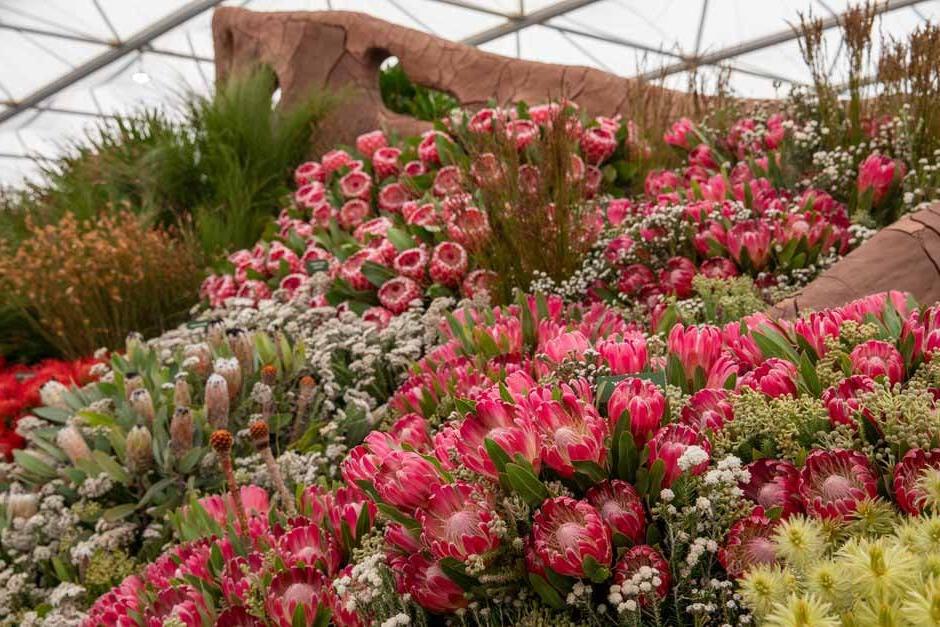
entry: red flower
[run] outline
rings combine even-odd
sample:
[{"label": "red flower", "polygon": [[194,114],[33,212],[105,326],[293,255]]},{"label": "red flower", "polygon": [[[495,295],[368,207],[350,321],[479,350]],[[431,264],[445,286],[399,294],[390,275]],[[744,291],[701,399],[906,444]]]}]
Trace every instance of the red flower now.
[{"label": "red flower", "polygon": [[646,522],[645,513],[641,498],[634,487],[625,481],[614,479],[596,485],[589,490],[586,495],[586,500],[597,509],[612,533],[615,539],[620,536],[632,543],[640,542],[646,536]]},{"label": "red flower", "polygon": [[[654,586],[649,593],[640,593],[638,601],[641,606],[647,606],[656,599],[664,599],[669,592],[671,585],[671,575],[668,563],[659,551],[648,545],[637,545],[625,552],[615,566],[614,571],[614,585],[634,584],[638,587],[640,583],[647,582]],[[644,572],[644,567],[650,569],[648,573]],[[660,582],[655,585],[656,578]]]},{"label": "red flower", "polygon": [[725,424],[734,418],[733,408],[729,400],[730,393],[725,389],[705,388],[692,395],[681,413],[681,422],[699,431],[707,429],[718,432]]},{"label": "red flower", "polygon": [[751,514],[737,521],[731,526],[724,544],[718,551],[718,559],[729,575],[734,578],[739,578],[752,567],[763,564],[773,564],[776,560],[776,550],[772,536],[780,521],[768,519],[762,507],[756,506]]},{"label": "red flower", "polygon": [[745,374],[738,383],[738,388],[748,387],[761,392],[772,398],[788,395],[796,397],[798,393],[796,382],[797,373],[796,368],[790,361],[777,358],[769,358],[753,370]]},{"label": "red flower", "polygon": [[810,453],[800,474],[800,494],[807,512],[813,516],[829,519],[842,519],[850,516],[855,512],[859,502],[867,498],[875,498],[877,494],[877,478],[871,468],[868,458],[860,452],[844,449],[815,450]]},{"label": "red flower", "polygon": [[267,587],[264,605],[266,616],[280,627],[291,627],[294,623],[293,618],[297,613],[299,608],[304,617],[303,624],[316,624],[317,616],[325,610],[329,604],[330,586],[319,570],[309,567],[298,567],[283,571],[274,577]]},{"label": "red flower", "polygon": [[[855,415],[861,410],[861,403],[860,399],[865,393],[874,391],[874,381],[866,375],[853,375],[841,381],[836,385],[824,390],[820,398],[826,405],[831,423],[834,427],[840,423],[857,427],[858,423]],[[874,424],[875,420],[870,411],[864,408],[863,413],[864,417]]]},{"label": "red flower", "polygon": [[[703,473],[707,469],[710,450],[710,443],[702,435],[686,425],[673,423],[659,429],[650,440],[648,444],[649,455],[647,464],[651,467],[658,460],[663,460],[665,467],[665,473],[662,480],[662,487],[667,488],[686,471],[696,475]],[[693,445],[699,447],[706,455],[704,460],[684,470],[680,465],[679,461]]]},{"label": "red flower", "polygon": [[420,553],[411,556],[402,567],[401,592],[410,594],[414,600],[426,610],[436,613],[450,613],[467,606],[468,602],[462,588],[447,576],[436,561],[432,561]]},{"label": "red flower", "polygon": [[631,433],[637,446],[641,447],[660,426],[665,410],[665,398],[660,388],[650,381],[636,378],[627,378],[617,384],[611,394],[607,407],[609,424],[612,432],[622,417],[626,416]]},{"label": "red flower", "polygon": [[897,503],[901,510],[909,514],[915,516],[922,514],[926,503],[926,495],[917,483],[928,469],[940,470],[940,449],[934,449],[927,451],[920,449],[911,449],[895,467],[894,471],[893,486]]},{"label": "red flower", "polygon": [[803,510],[802,500],[799,492],[800,486],[800,474],[796,467],[788,461],[763,458],[753,462],[746,467],[751,477],[749,482],[740,486],[746,496],[766,510],[778,507],[782,508],[781,517],[785,518]]},{"label": "red flower", "polygon": [[500,543],[499,536],[494,532],[492,524],[495,520],[493,497],[482,486],[461,482],[437,486],[432,492],[425,507],[417,511],[417,519],[422,529],[422,540],[434,557],[441,559],[449,557],[465,562],[470,555],[481,555],[496,549]]},{"label": "red flower", "polygon": [[873,379],[884,376],[892,384],[901,382],[904,377],[904,361],[899,351],[892,345],[886,342],[878,340],[868,340],[855,347],[850,355],[850,360],[855,373],[865,375]]},{"label": "red flower", "polygon": [[568,497],[556,497],[545,501],[533,517],[531,536],[535,553],[548,568],[561,575],[576,577],[586,577],[585,562],[588,557],[592,558],[602,567],[609,567],[612,559],[611,533],[600,514],[591,504]]}]

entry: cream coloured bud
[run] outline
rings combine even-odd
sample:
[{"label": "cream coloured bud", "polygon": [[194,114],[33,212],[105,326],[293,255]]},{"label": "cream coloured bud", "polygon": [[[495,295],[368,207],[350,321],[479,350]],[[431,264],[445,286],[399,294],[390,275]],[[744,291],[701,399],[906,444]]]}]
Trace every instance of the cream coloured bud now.
[{"label": "cream coloured bud", "polygon": [[227,331],[229,345],[240,365],[243,373],[248,374],[254,372],[255,364],[255,354],[252,334],[240,328],[234,328]]},{"label": "cream coloured bud", "polygon": [[212,374],[206,382],[205,393],[205,404],[207,419],[213,429],[221,429],[227,427],[228,422],[230,398],[226,379],[221,374]]},{"label": "cream coloured bud", "polygon": [[211,363],[212,352],[208,344],[201,342],[199,343],[187,345],[183,350],[184,363],[187,364],[186,368],[200,377],[208,376]]},{"label": "cream coloured bud", "polygon": [[144,384],[143,378],[136,372],[129,372],[124,375],[125,398],[129,400],[135,391],[142,388]]},{"label": "cream coloured bud", "polygon": [[224,323],[220,320],[213,320],[208,323],[207,330],[207,339],[209,344],[212,348],[217,350],[222,346],[225,341],[225,330]]},{"label": "cream coloured bud", "polygon": [[77,427],[70,425],[60,430],[57,436],[57,443],[72,463],[74,464],[91,458],[91,452],[83,436]]},{"label": "cream coloured bud", "polygon": [[68,409],[68,405],[65,401],[64,395],[68,390],[67,386],[56,380],[51,379],[40,387],[40,400],[43,405],[63,409]]},{"label": "cream coloured bud", "polygon": [[149,391],[145,388],[140,388],[135,390],[130,396],[129,402],[132,408],[144,419],[144,423],[149,427],[152,427],[155,417],[155,411],[153,401]]},{"label": "cream coloured bud", "polygon": [[170,443],[171,449],[178,458],[182,456],[192,448],[194,431],[194,425],[191,411],[188,407],[182,406],[178,406],[175,411],[170,424]]},{"label": "cream coloured bud", "polygon": [[3,496],[1,502],[3,503],[9,516],[13,519],[20,518],[28,519],[37,513],[39,500],[37,494],[27,493],[11,493]]},{"label": "cream coloured bud", "polygon": [[132,473],[142,475],[146,473],[153,465],[153,459],[152,438],[149,428],[142,426],[135,426],[128,434],[126,439],[125,458],[125,462],[128,470]]},{"label": "cream coloured bud", "polygon": [[180,373],[176,378],[174,385],[174,406],[177,408],[191,406],[191,391],[185,375],[186,374]]},{"label": "cream coloured bud", "polygon": [[136,331],[132,331],[127,334],[125,341],[125,351],[128,356],[132,356],[133,352],[142,348],[144,344],[144,339],[142,334]]},{"label": "cream coloured bud", "polygon": [[241,390],[242,382],[242,373],[239,361],[235,358],[220,358],[214,361],[213,369],[215,373],[220,375],[225,378],[228,388],[229,400],[233,402]]}]

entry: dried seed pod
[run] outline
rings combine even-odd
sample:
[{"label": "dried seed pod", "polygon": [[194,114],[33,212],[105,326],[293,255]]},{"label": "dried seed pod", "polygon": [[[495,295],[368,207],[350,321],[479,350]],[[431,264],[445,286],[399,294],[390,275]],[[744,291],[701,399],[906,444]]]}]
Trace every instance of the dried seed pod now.
[{"label": "dried seed pod", "polygon": [[206,382],[205,393],[205,406],[208,422],[212,427],[217,429],[226,427],[228,424],[230,400],[227,381],[224,377],[218,374],[212,374]]},{"label": "dried seed pod", "polygon": [[275,384],[277,379],[277,367],[271,364],[267,364],[261,368],[261,381],[266,385],[272,388]]}]

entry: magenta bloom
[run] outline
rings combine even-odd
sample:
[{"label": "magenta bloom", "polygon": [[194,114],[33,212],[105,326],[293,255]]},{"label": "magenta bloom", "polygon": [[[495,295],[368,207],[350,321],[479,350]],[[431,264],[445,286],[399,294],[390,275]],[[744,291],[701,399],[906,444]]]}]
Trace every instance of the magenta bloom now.
[{"label": "magenta bloom", "polygon": [[470,555],[482,555],[499,547],[500,540],[491,527],[496,518],[492,496],[481,486],[458,482],[437,486],[431,494],[426,506],[417,512],[417,519],[422,529],[421,539],[433,556],[439,559],[449,557],[465,562]]},{"label": "magenta bloom", "polygon": [[692,281],[697,271],[693,262],[685,257],[677,256],[669,259],[666,264],[665,268],[659,274],[660,284],[679,299],[685,299],[692,295]]},{"label": "magenta bloom", "polygon": [[441,478],[433,464],[418,453],[401,450],[394,450],[387,455],[379,468],[374,484],[375,488],[382,500],[411,515],[417,508],[423,507],[434,488],[442,482]]},{"label": "magenta bloom", "polygon": [[794,321],[792,327],[795,334],[803,338],[814,350],[818,357],[823,357],[826,353],[825,341],[830,338],[838,338],[844,318],[837,310],[825,310],[818,312],[813,312]]},{"label": "magenta bloom", "polygon": [[776,560],[776,550],[772,535],[781,520],[772,520],[766,516],[762,507],[757,506],[751,514],[737,521],[731,526],[723,546],[718,550],[718,560],[732,578],[739,578],[752,567],[764,564],[773,564]]},{"label": "magenta bloom", "polygon": [[677,357],[682,365],[687,377],[691,378],[699,367],[707,374],[722,352],[722,333],[719,328],[711,325],[691,325],[687,327],[680,323],[671,328],[667,343],[668,350]]},{"label": "magenta bloom", "polygon": [[563,393],[561,401],[551,400],[540,402],[535,409],[536,424],[541,434],[541,458],[544,464],[554,470],[563,477],[571,477],[576,470],[572,462],[585,461],[593,462],[603,467],[606,460],[607,450],[605,439],[608,433],[606,421],[598,415],[593,406],[580,400],[572,393]]},{"label": "magenta bloom", "polygon": [[777,358],[768,358],[756,368],[746,373],[738,382],[738,388],[749,387],[772,398],[780,397],[784,395],[797,396],[798,392],[796,383],[797,373],[796,367],[789,361]]},{"label": "magenta bloom", "polygon": [[665,398],[659,387],[650,381],[636,378],[628,378],[617,383],[607,404],[608,418],[611,430],[615,428],[620,419],[626,414],[630,430],[636,444],[640,449],[660,426],[665,410]]},{"label": "magenta bloom", "polygon": [[642,333],[627,335],[621,339],[611,338],[604,339],[598,342],[595,347],[606,365],[610,368],[612,374],[616,375],[629,374],[641,372],[646,365],[648,357],[646,339]]},{"label": "magenta bloom", "polygon": [[[648,444],[649,455],[647,464],[651,467],[658,460],[663,460],[665,467],[665,473],[662,482],[662,487],[667,488],[685,472],[695,475],[703,473],[708,468],[708,456],[710,452],[710,443],[702,435],[686,425],[676,423],[672,423],[661,428],[653,435]],[[680,459],[693,447],[697,447],[705,453],[704,460],[700,461],[693,458],[685,469],[680,464]]]},{"label": "magenta bloom", "polygon": [[545,501],[533,517],[531,536],[535,553],[546,566],[558,574],[574,577],[585,577],[584,562],[587,557],[591,557],[603,567],[609,566],[612,559],[611,533],[600,514],[592,505],[585,501],[577,501],[569,497],[556,497]]},{"label": "magenta bloom", "polygon": [[728,232],[726,245],[735,262],[741,265],[743,261],[745,252],[752,268],[759,270],[765,267],[770,258],[772,241],[772,234],[769,226],[762,219],[738,221]]},{"label": "magenta bloom", "polygon": [[378,195],[378,205],[381,210],[394,213],[401,213],[402,207],[406,201],[410,200],[410,195],[406,188],[400,183],[390,183],[381,188]]},{"label": "magenta bloom", "polygon": [[868,340],[855,347],[850,354],[850,359],[854,372],[875,379],[879,377],[886,377],[891,384],[900,383],[904,378],[905,370],[903,358],[898,350],[891,344],[878,340]]},{"label": "magenta bloom", "polygon": [[898,181],[905,176],[906,168],[903,162],[894,160],[884,155],[873,153],[864,160],[859,167],[857,182],[857,188],[860,195],[871,189],[873,205],[878,205],[891,189],[897,175]]},{"label": "magenta bloom", "polygon": [[583,355],[584,351],[588,350],[591,346],[588,340],[581,331],[573,331],[571,332],[564,332],[544,342],[542,350],[547,357],[554,363],[559,363],[568,357],[579,358]]},{"label": "magenta bloom", "polygon": [[372,157],[372,164],[377,180],[380,181],[387,177],[397,175],[400,170],[399,160],[401,153],[400,149],[392,147],[387,147],[376,150]]},{"label": "magenta bloom", "polygon": [[484,443],[485,439],[490,439],[500,446],[513,459],[517,453],[531,463],[537,472],[540,465],[540,454],[537,431],[530,419],[521,413],[517,406],[501,401],[486,399],[478,401],[475,413],[468,415],[460,427],[460,437],[456,444],[461,461],[469,468],[483,475],[494,479],[498,476],[495,466],[486,451]]},{"label": "magenta bloom", "polygon": [[357,151],[367,158],[371,158],[376,151],[387,146],[388,142],[387,138],[382,130],[373,130],[373,131],[362,134],[357,137],[356,144]]},{"label": "magenta bloom", "polygon": [[593,486],[587,493],[585,499],[596,508],[609,528],[615,540],[620,535],[633,544],[640,542],[646,535],[646,521],[645,512],[641,498],[634,487],[625,481],[614,479]]},{"label": "magenta bloom", "polygon": [[419,552],[407,559],[402,570],[401,591],[410,594],[414,600],[426,610],[436,613],[451,613],[466,606],[468,602],[463,590],[445,574],[436,561],[432,561]]},{"label": "magenta bloom", "polygon": [[617,143],[615,132],[607,128],[601,127],[592,127],[585,130],[581,136],[580,145],[586,161],[590,164],[595,165],[603,162],[613,154],[617,147]]},{"label": "magenta bloom", "polygon": [[429,452],[432,448],[432,442],[428,430],[427,422],[423,416],[415,413],[409,413],[398,419],[390,428],[389,433],[395,440],[401,444],[408,444],[414,449],[419,452]]},{"label": "magenta bloom", "polygon": [[371,178],[367,173],[357,170],[353,170],[342,177],[339,183],[341,192],[345,198],[353,198],[368,199],[371,191],[372,182]]},{"label": "magenta bloom", "polygon": [[438,283],[451,287],[458,287],[468,269],[468,256],[464,247],[457,242],[442,242],[435,247],[432,254],[429,269],[431,278]]},{"label": "magenta bloom", "polygon": [[807,458],[805,464],[800,473],[800,492],[806,511],[813,516],[828,519],[843,519],[854,514],[860,501],[877,496],[877,478],[871,468],[868,458],[860,452],[844,449],[813,450]]},{"label": "magenta bloom", "polygon": [[641,593],[639,600],[640,606],[647,606],[655,599],[663,599],[669,592],[671,585],[671,574],[668,563],[659,551],[648,545],[643,544],[635,546],[625,552],[615,565],[614,572],[614,583],[620,585],[629,580],[633,579],[644,566],[650,568],[653,576],[660,578],[660,584],[648,593]]},{"label": "magenta bloom", "polygon": [[621,271],[617,284],[617,289],[623,294],[634,295],[640,292],[644,288],[653,284],[655,280],[655,276],[651,270],[646,265],[640,264],[631,264]]},{"label": "magenta bloom", "polygon": [[922,515],[926,502],[926,496],[923,490],[918,486],[918,482],[928,469],[940,470],[940,449],[934,449],[927,451],[920,449],[910,449],[894,468],[893,487],[897,504],[901,510],[913,516]]},{"label": "magenta bloom", "polygon": [[334,575],[340,568],[342,561],[342,552],[334,536],[324,528],[318,525],[308,525],[293,528],[278,539],[278,552],[289,566],[305,565],[320,569],[327,575]]},{"label": "magenta bloom", "polygon": [[727,279],[733,278],[739,274],[738,269],[732,261],[723,257],[713,257],[702,262],[699,268],[699,272],[708,278]]},{"label": "magenta bloom", "polygon": [[757,504],[768,510],[778,507],[782,508],[782,517],[785,518],[792,514],[801,512],[803,508],[799,490],[800,475],[799,470],[788,461],[763,458],[750,463],[747,467],[750,477],[750,481],[740,486],[746,496]]},{"label": "magenta bloom", "polygon": [[264,604],[266,617],[280,627],[292,627],[294,614],[301,608],[305,619],[303,624],[315,624],[317,615],[325,610],[328,606],[330,590],[329,583],[317,569],[309,567],[298,567],[283,571],[273,578],[268,586]]},{"label": "magenta bloom", "polygon": [[413,301],[422,299],[422,294],[421,289],[415,281],[404,276],[399,276],[384,282],[378,292],[378,297],[381,305],[396,315],[405,312]]},{"label": "magenta bloom", "polygon": [[726,389],[705,388],[692,395],[681,412],[681,422],[698,431],[709,429],[717,432],[734,417],[733,408],[729,400],[730,394]]},{"label": "magenta bloom", "polygon": [[687,149],[690,147],[689,136],[693,131],[693,122],[689,119],[684,117],[673,123],[669,131],[664,132],[663,140],[667,143],[674,146]]},{"label": "magenta bloom", "polygon": [[[865,393],[874,391],[874,381],[869,377],[862,375],[853,375],[841,381],[836,385],[824,390],[820,398],[826,405],[832,425],[844,424],[857,427],[856,413],[861,409],[861,398]],[[863,410],[866,418],[874,424],[874,418],[868,410]]]}]

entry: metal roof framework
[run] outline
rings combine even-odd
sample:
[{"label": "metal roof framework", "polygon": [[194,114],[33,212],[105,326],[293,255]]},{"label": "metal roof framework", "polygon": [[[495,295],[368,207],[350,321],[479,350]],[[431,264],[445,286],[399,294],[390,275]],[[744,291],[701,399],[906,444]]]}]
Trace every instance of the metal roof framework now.
[{"label": "metal roof framework", "polygon": [[[213,72],[209,17],[212,8],[223,3],[260,10],[332,9],[359,10],[415,28],[492,51],[531,59],[587,65],[626,76],[638,76],[680,87],[690,71],[703,67],[721,67],[763,89],[802,84],[806,79],[772,52],[796,40],[794,27],[800,12],[824,15],[823,26],[831,36],[850,0],[792,0],[772,3],[783,7],[774,21],[750,12],[756,4],[765,14],[770,4],[745,0],[665,0],[656,4],[634,0],[236,0],[45,0],[42,4],[21,0],[0,4],[0,54],[9,70],[0,69],[0,182],[11,179],[32,157],[50,157],[67,133],[56,134],[63,119],[73,131],[99,119],[105,120],[143,105],[168,102],[183,89],[210,92]],[[883,23],[901,13],[905,18],[888,29],[891,36],[929,20],[940,21],[940,0],[878,0],[874,5]],[[729,41],[722,34],[737,15],[739,31],[752,31],[751,24],[761,22],[763,32]],[[837,37],[832,42],[837,60],[843,46]],[[7,71],[18,75],[8,80]]]}]

